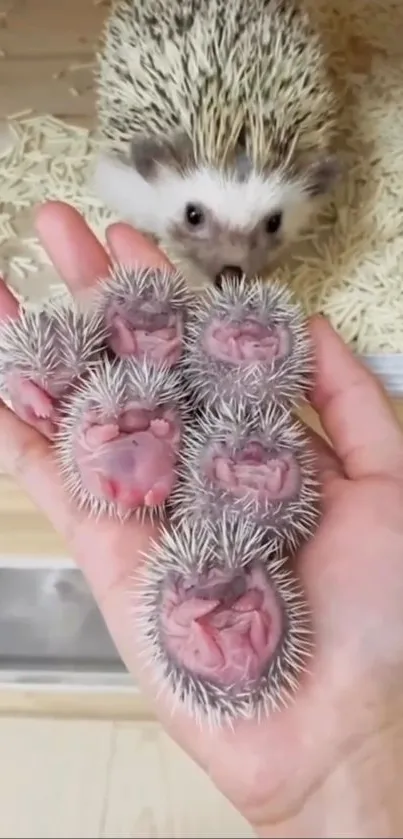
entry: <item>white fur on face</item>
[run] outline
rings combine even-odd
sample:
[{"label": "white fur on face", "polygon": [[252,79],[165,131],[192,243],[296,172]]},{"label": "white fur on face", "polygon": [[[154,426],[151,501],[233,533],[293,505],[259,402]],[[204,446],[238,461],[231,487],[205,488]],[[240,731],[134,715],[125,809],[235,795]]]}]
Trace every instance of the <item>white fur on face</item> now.
[{"label": "white fur on face", "polygon": [[273,173],[268,179],[254,173],[244,182],[224,178],[216,171],[203,169],[192,172],[186,179],[177,179],[173,182],[165,181],[165,200],[169,200],[171,219],[180,221],[187,203],[199,204],[211,211],[218,224],[230,229],[246,231],[252,230],[267,217],[281,211],[283,214],[281,233],[286,239],[292,238],[309,219],[312,209],[311,202],[298,184],[288,182],[281,178],[281,174]]},{"label": "white fur on face", "polygon": [[160,235],[160,227],[163,217],[158,199],[159,185],[150,184],[132,167],[115,158],[104,155],[99,155],[92,180],[92,187],[95,193],[106,205],[109,209],[117,213],[123,221],[131,222],[134,226],[141,230]]},{"label": "white fur on face", "polygon": [[294,238],[309,221],[313,209],[312,202],[299,183],[288,181],[277,172],[265,178],[255,173],[244,182],[224,178],[219,172],[205,168],[189,172],[185,177],[171,170],[161,168],[159,176],[149,183],[131,166],[107,156],[100,156],[93,181],[93,187],[100,198],[124,220],[130,221],[137,228],[163,237],[168,226],[182,221],[186,204],[199,204],[211,212],[217,222],[228,228],[246,230],[251,230],[266,217],[275,212],[283,212],[282,234],[285,241]]}]

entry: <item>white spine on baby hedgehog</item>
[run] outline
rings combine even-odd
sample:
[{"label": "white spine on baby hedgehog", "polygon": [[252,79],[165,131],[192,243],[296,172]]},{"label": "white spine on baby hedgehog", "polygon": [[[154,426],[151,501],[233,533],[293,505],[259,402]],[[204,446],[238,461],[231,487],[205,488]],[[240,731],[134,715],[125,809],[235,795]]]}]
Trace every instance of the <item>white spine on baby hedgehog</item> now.
[{"label": "white spine on baby hedgehog", "polygon": [[[186,711],[201,724],[206,723],[211,725],[232,724],[238,718],[259,718],[291,703],[312,653],[313,643],[309,609],[302,590],[293,571],[286,567],[285,559],[276,554],[270,556],[265,539],[265,531],[242,518],[235,522],[222,517],[214,536],[205,529],[202,522],[192,526],[186,521],[174,529],[164,527],[137,575],[133,592],[134,618],[139,628],[141,653],[160,690],[168,693],[173,704],[182,703]],[[192,637],[197,650],[195,662],[208,658],[207,676],[182,663],[179,643],[192,644]],[[262,655],[253,679],[245,675],[248,665],[248,635],[256,651],[266,632],[266,655]],[[224,683],[220,666],[226,657],[230,670],[233,663],[239,678],[235,681]],[[239,621],[239,635],[231,649],[228,645],[228,634]],[[171,623],[171,640],[179,653],[179,657],[170,649],[166,626]],[[193,620],[190,606],[193,597],[200,600]],[[259,629],[260,617],[266,610],[266,614]],[[201,638],[206,629],[206,644]],[[176,608],[178,612],[176,626],[174,615]]]},{"label": "white spine on baby hedgehog", "polygon": [[109,206],[141,230],[155,236],[172,257],[197,284],[215,280],[229,266],[249,275],[264,272],[308,223],[317,207],[319,197],[329,192],[339,170],[334,153],[337,102],[328,71],[326,53],[320,34],[301,0],[151,0],[117,0],[107,20],[98,57],[97,88],[98,124],[102,151],[95,175],[94,187]]},{"label": "white spine on baby hedgehog", "polygon": [[112,266],[109,276],[96,287],[94,298],[95,306],[101,311],[107,331],[108,343],[118,356],[134,356],[140,359],[146,357],[159,363],[168,363],[172,366],[180,360],[189,307],[193,298],[181,274],[170,267],[127,266],[117,263]]},{"label": "white spine on baby hedgehog", "polygon": [[77,303],[70,300],[48,300],[40,308],[21,305],[17,316],[4,321],[0,326],[0,376],[1,386],[7,388],[7,374],[16,372],[42,386],[55,396],[62,396],[66,388],[72,381],[81,377],[98,359],[105,346],[105,331],[99,311],[96,305],[88,312]]},{"label": "white spine on baby hedgehog", "polygon": [[154,267],[138,265],[132,265],[128,266],[120,263],[113,263],[109,276],[96,287],[93,298],[97,309],[106,307],[111,304],[124,308],[141,307],[148,304],[149,308],[154,302],[164,311],[166,307],[181,312],[186,311],[193,298],[186,284],[184,277],[178,272],[167,267]]},{"label": "white spine on baby hedgehog", "polygon": [[229,278],[224,279],[219,290],[210,286],[199,296],[189,316],[183,368],[195,401],[214,406],[240,401],[256,407],[272,401],[286,405],[295,404],[306,396],[310,388],[314,366],[313,348],[303,307],[295,300],[290,288],[278,282],[264,283],[260,277],[248,281],[244,275],[240,281],[234,282]]},{"label": "white spine on baby hedgehog", "polygon": [[275,404],[249,411],[245,403],[222,405],[218,414],[212,411],[205,412],[197,423],[190,426],[184,439],[178,481],[171,499],[173,518],[176,523],[186,516],[191,521],[204,520],[207,526],[214,528],[223,513],[233,516],[250,518],[265,529],[267,541],[272,543],[273,550],[294,550],[314,533],[320,518],[320,488],[317,458],[304,425],[287,411],[278,409]]}]

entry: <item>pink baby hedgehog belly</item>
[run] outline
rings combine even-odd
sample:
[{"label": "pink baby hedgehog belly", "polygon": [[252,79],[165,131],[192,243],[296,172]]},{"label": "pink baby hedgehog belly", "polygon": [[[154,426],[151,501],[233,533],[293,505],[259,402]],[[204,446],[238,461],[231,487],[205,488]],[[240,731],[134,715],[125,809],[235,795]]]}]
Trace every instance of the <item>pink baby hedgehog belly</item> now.
[{"label": "pink baby hedgehog belly", "polygon": [[234,456],[230,457],[224,444],[212,459],[207,470],[211,480],[222,489],[240,498],[253,495],[263,501],[272,502],[290,500],[298,493],[300,486],[300,469],[295,457],[292,452],[267,453],[262,445],[258,442],[251,442]]},{"label": "pink baby hedgehog belly", "polygon": [[214,318],[206,331],[203,342],[206,352],[217,361],[234,364],[259,362],[270,363],[287,355],[290,347],[290,337],[288,329],[282,326],[274,326],[270,328],[251,319],[238,323],[227,322]]},{"label": "pink baby hedgehog belly", "polygon": [[89,491],[99,498],[119,504],[123,508],[131,509],[140,506],[154,506],[163,504],[172,491],[174,480],[174,466],[176,458],[176,446],[177,430],[173,419],[161,416],[153,416],[153,412],[143,411],[137,408],[126,411],[116,422],[101,424],[88,423],[79,436],[76,443],[76,459],[79,466],[83,482]]},{"label": "pink baby hedgehog belly", "polygon": [[275,594],[263,570],[258,565],[251,568],[228,572],[214,570],[195,579],[193,586],[186,587],[182,581],[167,586],[164,591],[161,606],[161,623],[162,639],[168,654],[179,664],[195,675],[226,687],[241,688],[258,679],[269,665],[281,640],[283,616]]},{"label": "pink baby hedgehog belly", "polygon": [[183,327],[180,318],[173,315],[169,318],[148,317],[147,322],[143,326],[140,316],[137,323],[131,324],[129,319],[121,314],[112,310],[108,315],[108,322],[110,329],[109,343],[114,352],[120,357],[133,356],[140,360],[147,358],[157,363],[172,365],[177,363],[181,355]]}]

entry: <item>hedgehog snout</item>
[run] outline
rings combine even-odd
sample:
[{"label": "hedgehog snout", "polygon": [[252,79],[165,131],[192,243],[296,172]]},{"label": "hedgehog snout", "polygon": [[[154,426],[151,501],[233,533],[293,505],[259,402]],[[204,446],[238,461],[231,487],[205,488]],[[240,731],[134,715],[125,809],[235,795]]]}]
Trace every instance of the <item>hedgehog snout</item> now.
[{"label": "hedgehog snout", "polygon": [[237,281],[241,280],[244,274],[243,269],[239,266],[227,265],[222,268],[220,272],[215,275],[214,284],[217,289],[221,289],[224,278],[225,279]]}]

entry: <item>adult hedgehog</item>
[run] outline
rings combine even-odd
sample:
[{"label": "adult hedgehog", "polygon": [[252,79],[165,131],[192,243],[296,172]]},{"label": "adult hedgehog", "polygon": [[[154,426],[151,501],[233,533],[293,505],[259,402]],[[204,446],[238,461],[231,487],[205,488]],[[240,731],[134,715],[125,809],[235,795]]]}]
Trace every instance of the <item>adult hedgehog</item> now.
[{"label": "adult hedgehog", "polygon": [[305,7],[295,0],[121,0],[117,0],[107,20],[98,61],[97,84],[98,125],[102,150],[96,170],[95,188],[106,203],[142,231],[155,237],[175,262],[198,283],[214,282],[219,285],[224,274],[251,276],[266,272],[287,245],[293,242],[318,208],[318,199],[330,190],[339,168],[333,151],[337,104],[327,70],[327,53]]}]

